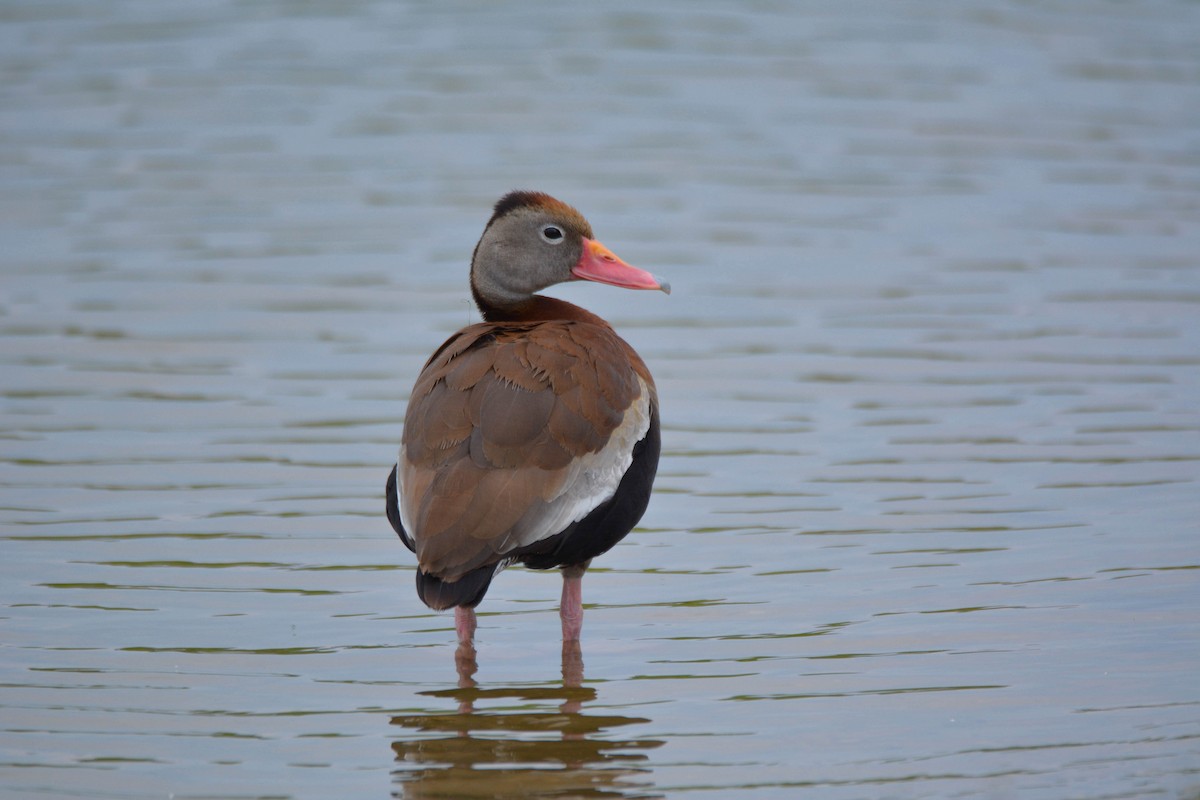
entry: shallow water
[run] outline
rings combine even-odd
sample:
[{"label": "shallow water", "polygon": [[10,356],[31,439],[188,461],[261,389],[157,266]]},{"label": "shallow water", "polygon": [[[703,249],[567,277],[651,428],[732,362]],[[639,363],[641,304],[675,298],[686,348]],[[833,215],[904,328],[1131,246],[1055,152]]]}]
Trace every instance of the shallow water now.
[{"label": "shallow water", "polygon": [[[1200,7],[1194,3],[926,2],[905,3],[604,5],[344,2],[22,2],[1,9],[0,511],[3,533],[0,795],[38,798],[611,797],[615,798],[1196,797],[1200,792],[1200,593],[1196,536],[1200,525]],[[588,572],[582,653],[559,651],[556,576],[508,569],[482,606],[476,652],[455,652],[452,617],[422,608],[412,590],[412,561],[383,518],[382,482],[395,455],[406,394],[425,356],[454,329],[471,321],[464,266],[494,199],[515,186],[546,189],[579,206],[616,253],[671,280],[673,296],[572,285],[557,292],[608,317],[642,354],[659,381],[665,447],[655,498],[639,529]]]}]

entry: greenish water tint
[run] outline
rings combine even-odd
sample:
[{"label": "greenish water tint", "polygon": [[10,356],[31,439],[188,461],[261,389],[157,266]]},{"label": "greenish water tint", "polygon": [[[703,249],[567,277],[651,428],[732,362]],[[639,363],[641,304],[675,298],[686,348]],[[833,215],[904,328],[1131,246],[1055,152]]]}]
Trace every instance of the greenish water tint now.
[{"label": "greenish water tint", "polygon": [[[1053,0],[832,4],[536,4],[12,1],[0,10],[0,570],[0,796],[19,798],[926,798],[1184,798],[1200,795],[1200,402],[1200,6],[1179,1],[1080,6]],[[555,576],[509,569],[482,606],[476,648],[456,649],[452,620],[417,603],[410,559],[382,516],[382,486],[399,440],[406,394],[425,357],[453,330],[472,321],[465,267],[492,201],[516,187],[547,190],[577,205],[616,253],[672,281],[672,297],[573,285],[556,292],[604,315],[640,350],[659,381],[665,446],[656,493],[641,527],[589,571],[582,650],[560,648]]]}]

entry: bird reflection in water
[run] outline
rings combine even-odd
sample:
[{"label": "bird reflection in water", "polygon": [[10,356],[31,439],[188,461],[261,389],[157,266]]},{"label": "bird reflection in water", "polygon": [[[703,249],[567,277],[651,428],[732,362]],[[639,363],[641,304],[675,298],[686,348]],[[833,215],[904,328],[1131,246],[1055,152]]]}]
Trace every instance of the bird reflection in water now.
[{"label": "bird reflection in water", "polygon": [[584,705],[597,697],[595,689],[583,686],[583,663],[578,640],[562,643],[562,685],[529,685],[481,688],[473,677],[478,667],[473,643],[461,643],[457,649],[458,688],[421,692],[425,696],[456,701],[456,711],[393,716],[391,723],[414,733],[392,743],[398,767],[394,773],[398,788],[395,798],[515,798],[546,797],[647,799],[664,797],[651,788],[646,752],[665,743],[655,739],[620,739],[607,735],[613,728],[649,722],[645,718],[584,713]]}]

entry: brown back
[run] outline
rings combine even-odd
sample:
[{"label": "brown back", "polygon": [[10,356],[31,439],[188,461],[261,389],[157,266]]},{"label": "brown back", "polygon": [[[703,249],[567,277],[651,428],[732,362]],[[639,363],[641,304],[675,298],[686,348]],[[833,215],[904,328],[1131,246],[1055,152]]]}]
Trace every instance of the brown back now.
[{"label": "brown back", "polygon": [[426,364],[414,388],[406,414],[400,465],[401,502],[422,570],[452,581],[472,568],[502,560],[505,554],[557,532],[546,529],[568,495],[580,479],[580,462],[631,457],[632,445],[627,429],[648,422],[655,391],[649,374],[637,354],[604,323],[593,317],[589,320],[483,323],[465,328],[445,343]]}]

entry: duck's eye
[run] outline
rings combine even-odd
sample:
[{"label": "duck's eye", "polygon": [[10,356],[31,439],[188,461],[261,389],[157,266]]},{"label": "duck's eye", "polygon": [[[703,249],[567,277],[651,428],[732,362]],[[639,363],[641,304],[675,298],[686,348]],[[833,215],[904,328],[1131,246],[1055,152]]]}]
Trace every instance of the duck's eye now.
[{"label": "duck's eye", "polygon": [[562,229],[555,225],[546,225],[540,231],[540,235],[544,242],[557,245],[561,243],[564,239],[564,233]]}]

